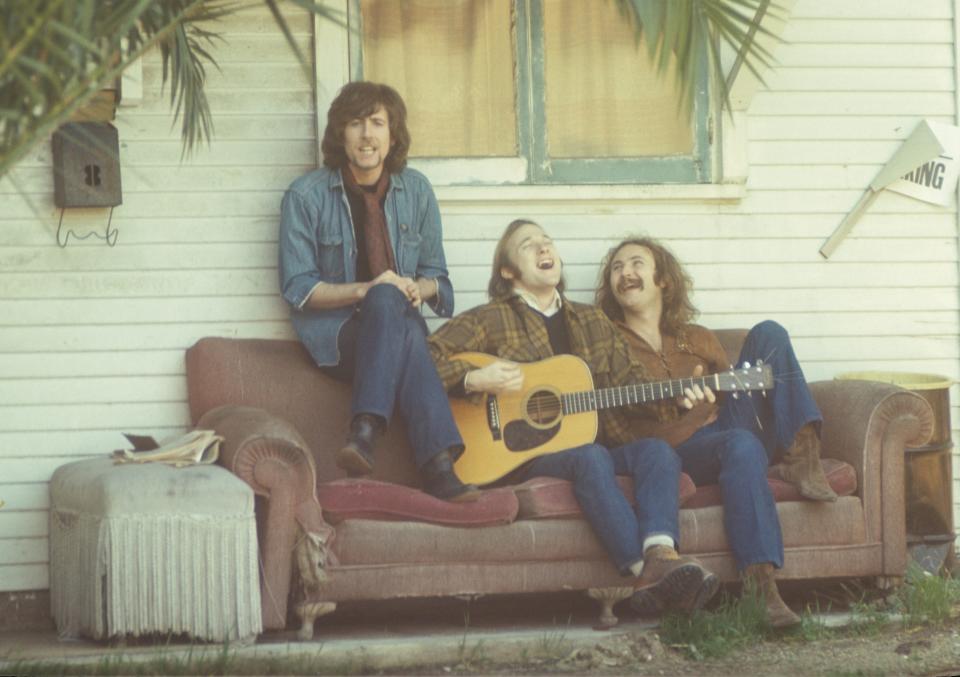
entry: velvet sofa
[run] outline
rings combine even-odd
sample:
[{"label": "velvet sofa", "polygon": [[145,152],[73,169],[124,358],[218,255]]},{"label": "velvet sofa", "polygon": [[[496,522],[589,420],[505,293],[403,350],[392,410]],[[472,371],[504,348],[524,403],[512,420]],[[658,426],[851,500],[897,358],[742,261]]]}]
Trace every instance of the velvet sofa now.
[{"label": "velvet sofa", "polygon": [[[194,425],[223,434],[220,462],[251,485],[256,494],[264,629],[283,629],[297,614],[302,640],[312,637],[315,617],[334,611],[339,601],[583,590],[602,602],[601,624],[615,623],[611,605],[629,595],[629,581],[620,576],[580,515],[568,483],[544,478],[518,486],[486,490],[477,504],[448,504],[421,493],[401,422],[393,423],[378,447],[373,478],[350,481],[334,464],[333,453],[345,439],[349,415],[349,387],[323,376],[297,341],[203,338],[186,352],[190,412]],[[881,585],[896,582],[905,572],[904,447],[923,445],[932,432],[933,414],[923,398],[895,386],[867,381],[827,381],[810,384],[825,418],[823,427],[824,465],[832,485],[842,497],[833,504],[804,501],[789,487],[771,479],[787,549],[781,579],[876,577]],[[694,487],[685,475],[681,482],[681,551],[696,555],[725,581],[737,580],[737,571],[725,538],[718,486]],[[742,329],[718,332],[729,354],[736,355],[746,333]]]}]

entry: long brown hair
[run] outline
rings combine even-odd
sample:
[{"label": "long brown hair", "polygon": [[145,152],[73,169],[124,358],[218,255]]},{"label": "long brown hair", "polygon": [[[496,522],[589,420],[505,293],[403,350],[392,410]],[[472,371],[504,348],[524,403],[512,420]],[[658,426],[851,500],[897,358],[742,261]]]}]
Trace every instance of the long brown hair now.
[{"label": "long brown hair", "polygon": [[[521,218],[513,221],[508,225],[498,241],[494,251],[492,272],[488,285],[488,296],[492,301],[505,298],[513,294],[513,281],[505,278],[500,274],[503,268],[510,270],[515,276],[519,277],[520,273],[515,264],[510,258],[507,249],[507,243],[514,233],[524,225],[531,225],[543,228],[533,220]],[[562,293],[566,284],[562,275],[557,288]]]},{"label": "long brown hair", "polygon": [[332,169],[342,169],[348,162],[344,148],[344,130],[351,120],[370,116],[382,105],[387,114],[392,145],[384,161],[384,167],[388,173],[397,173],[406,166],[411,139],[406,123],[406,106],[398,92],[388,85],[362,81],[348,83],[343,86],[329,108],[326,127],[321,145],[324,165]]},{"label": "long brown hair", "polygon": [[670,335],[675,335],[683,325],[690,323],[698,315],[698,311],[689,298],[694,283],[673,253],[662,244],[650,237],[628,237],[609,250],[603,261],[595,296],[595,302],[607,316],[614,320],[624,320],[623,312],[614,295],[610,280],[613,260],[622,248],[629,245],[636,245],[644,247],[650,251],[654,258],[655,268],[654,282],[663,286],[663,309],[660,322],[661,331]]}]

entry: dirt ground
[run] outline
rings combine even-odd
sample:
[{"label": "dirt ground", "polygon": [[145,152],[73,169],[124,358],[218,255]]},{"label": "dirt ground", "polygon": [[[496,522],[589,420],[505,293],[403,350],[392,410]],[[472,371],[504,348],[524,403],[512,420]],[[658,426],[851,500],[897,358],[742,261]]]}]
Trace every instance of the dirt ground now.
[{"label": "dirt ground", "polygon": [[[960,675],[960,620],[955,609],[953,619],[939,626],[924,626],[908,629],[895,617],[886,616],[886,621],[862,625],[858,631],[850,627],[816,631],[816,639],[797,632],[783,633],[732,651],[722,658],[694,660],[688,647],[664,645],[657,630],[632,623],[627,617],[619,628],[627,633],[598,634],[597,642],[586,648],[564,647],[562,626],[550,637],[550,644],[522,659],[506,663],[496,663],[480,651],[459,663],[420,667],[401,674],[452,675],[568,674],[661,676],[668,675],[818,675],[828,676],[919,675]],[[843,594],[836,589],[821,589],[815,594],[785,595],[795,609],[812,606],[842,610],[842,598],[851,591],[845,586]],[[582,607],[573,616],[582,618],[593,609]],[[483,613],[474,616],[482,624]]]},{"label": "dirt ground", "polygon": [[864,637],[838,637],[810,642],[786,637],[760,643],[734,652],[723,658],[697,661],[686,657],[681,649],[663,645],[655,631],[643,631],[598,641],[593,648],[575,650],[561,659],[531,659],[523,663],[445,666],[423,674],[568,674],[661,676],[666,675],[821,675],[827,676],[862,675],[960,675],[960,623],[945,628],[904,631],[895,625],[875,635]]}]

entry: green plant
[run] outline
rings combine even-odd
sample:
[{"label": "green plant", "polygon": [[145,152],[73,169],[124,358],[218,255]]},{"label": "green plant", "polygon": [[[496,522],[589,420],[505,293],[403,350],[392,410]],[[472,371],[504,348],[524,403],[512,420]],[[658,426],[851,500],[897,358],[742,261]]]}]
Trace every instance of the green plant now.
[{"label": "green plant", "polygon": [[746,587],[740,598],[734,599],[725,594],[714,611],[701,610],[690,614],[667,614],[661,621],[660,630],[662,638],[666,644],[682,650],[687,656],[695,660],[702,660],[722,657],[737,649],[765,638],[772,632],[767,620],[764,605],[754,589]]},{"label": "green plant", "polygon": [[851,604],[850,611],[851,619],[847,629],[847,633],[859,636],[873,636],[879,634],[890,621],[889,613],[884,609],[882,601],[866,601],[862,599]]},{"label": "green plant", "polygon": [[812,609],[808,606],[801,615],[801,623],[798,634],[801,639],[806,642],[813,642],[828,638],[832,633],[820,617],[823,612],[820,607],[819,601],[817,601]]},{"label": "green plant", "polygon": [[557,659],[564,657],[570,651],[570,642],[566,641],[567,633],[572,622],[572,615],[568,615],[565,628],[556,628],[556,620],[554,617],[554,630],[546,632],[538,641],[538,653],[542,658]]},{"label": "green plant", "polygon": [[895,593],[894,608],[904,616],[904,624],[910,627],[926,623],[941,624],[950,618],[953,608],[960,599],[960,582],[947,575],[942,577],[931,574],[912,562],[907,571],[905,584]]}]

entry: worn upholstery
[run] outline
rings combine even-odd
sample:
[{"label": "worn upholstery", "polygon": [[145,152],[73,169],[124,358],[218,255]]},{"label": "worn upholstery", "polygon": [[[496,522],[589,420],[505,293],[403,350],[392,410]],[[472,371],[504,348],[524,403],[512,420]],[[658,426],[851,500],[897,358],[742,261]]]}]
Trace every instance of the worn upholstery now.
[{"label": "worn upholstery", "polygon": [[108,456],[67,463],[56,469],[50,483],[51,610],[61,637],[89,636],[96,638],[185,633],[202,641],[248,641],[262,630],[262,621],[253,492],[249,486],[219,466],[204,465],[176,468],[160,463],[116,465]]},{"label": "worn upholstery", "polygon": [[[296,572],[294,552],[300,533],[313,535],[330,550],[321,582],[306,594],[315,603],[398,597],[551,591],[625,585],[583,519],[518,519],[512,523],[469,529],[418,522],[347,519],[333,526],[325,522],[315,488],[344,476],[333,462],[333,453],[344,440],[348,427],[349,387],[323,376],[296,341],[204,338],[187,351],[188,392],[192,421],[225,435],[221,461],[251,485],[259,496],[264,624],[268,629],[285,627],[291,572]],[[856,576],[899,577],[906,567],[903,446],[922,446],[932,433],[933,417],[929,406],[921,397],[892,385],[861,381],[834,381],[810,384],[823,416],[823,456],[847,463],[855,474],[855,492],[829,504],[796,501],[778,502],[786,549],[783,579]],[[697,556],[727,581],[738,575],[724,535],[722,507],[716,505],[681,509],[681,549]],[[394,421],[378,448],[373,479],[415,487],[419,485],[401,422]],[[733,362],[746,330],[724,330],[717,332]]]}]

